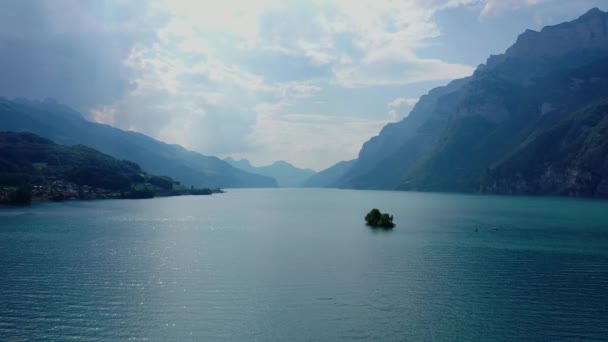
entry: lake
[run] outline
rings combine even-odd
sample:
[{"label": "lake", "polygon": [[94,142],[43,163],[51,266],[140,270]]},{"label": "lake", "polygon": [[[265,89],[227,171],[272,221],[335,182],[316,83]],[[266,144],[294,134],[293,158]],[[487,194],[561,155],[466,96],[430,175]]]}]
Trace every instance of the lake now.
[{"label": "lake", "polygon": [[[0,341],[60,340],[205,341],[560,341],[608,340],[608,202],[576,199],[317,189],[234,189],[225,194],[134,200],[117,200],[37,204],[29,208],[0,208]],[[374,207],[394,215],[397,227],[390,231],[367,228],[362,217]]]}]

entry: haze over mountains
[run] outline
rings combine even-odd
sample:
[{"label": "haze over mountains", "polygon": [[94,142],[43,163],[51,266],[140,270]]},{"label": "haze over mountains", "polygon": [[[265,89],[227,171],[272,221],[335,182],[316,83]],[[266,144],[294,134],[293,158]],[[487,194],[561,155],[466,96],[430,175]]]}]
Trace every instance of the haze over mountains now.
[{"label": "haze over mountains", "polygon": [[219,187],[226,188],[249,187],[297,187],[314,174],[314,170],[297,168],[287,162],[279,161],[267,166],[254,167],[245,159],[238,161],[228,158],[224,160],[211,156],[206,156],[196,152],[189,151],[178,145],[167,144],[136,132],[125,131],[105,125],[92,122],[83,118],[81,114],[72,109],[53,100],[31,101],[22,99],[10,100],[0,98],[0,130],[11,131],[24,131],[34,133],[65,145],[73,145],[80,144],[92,147],[117,158],[134,161],[151,172],[172,177],[186,184],[198,187]]},{"label": "haze over mountains", "polygon": [[266,166],[253,166],[248,159],[235,160],[235,159],[229,157],[223,160],[237,168],[250,173],[257,174],[274,178],[276,180],[279,187],[299,187],[303,185],[303,183],[316,173],[314,170],[298,168],[284,161],[278,161]]},{"label": "haze over mountains", "polygon": [[385,126],[379,134],[364,144],[356,161],[338,165],[321,172],[316,176],[331,173],[334,180],[322,186],[362,189],[385,189],[431,191],[492,192],[515,194],[540,194],[586,196],[608,196],[608,139],[606,128],[608,112],[608,14],[595,8],[573,21],[544,28],[539,32],[529,30],[520,35],[516,43],[503,54],[490,57],[485,65],[479,66],[473,75],[432,90],[422,97],[409,116],[399,122]]},{"label": "haze over mountains", "polygon": [[26,131],[37,134],[60,144],[69,145],[82,144],[96,149],[117,158],[136,162],[144,169],[155,174],[169,176],[185,184],[197,187],[220,187],[224,188],[245,187],[276,187],[276,181],[272,178],[246,172],[235,168],[218,158],[187,150],[178,145],[167,144],[142,134],[130,131],[125,131],[86,120],[77,112],[52,100],[41,101],[9,100],[0,98],[0,131]]}]

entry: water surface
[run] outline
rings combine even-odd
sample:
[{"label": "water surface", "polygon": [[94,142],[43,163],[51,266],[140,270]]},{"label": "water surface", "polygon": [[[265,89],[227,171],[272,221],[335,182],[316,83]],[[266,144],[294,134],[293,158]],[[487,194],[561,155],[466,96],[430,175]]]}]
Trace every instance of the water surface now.
[{"label": "water surface", "polygon": [[[564,341],[608,339],[608,202],[568,199],[309,189],[273,189],[265,190],[232,190],[222,195],[131,200],[54,203],[0,210],[0,340],[17,341],[43,340],[240,341],[338,341],[342,340],[429,341]],[[373,206],[392,213],[398,226],[391,231],[374,230],[364,226],[363,217]]]}]

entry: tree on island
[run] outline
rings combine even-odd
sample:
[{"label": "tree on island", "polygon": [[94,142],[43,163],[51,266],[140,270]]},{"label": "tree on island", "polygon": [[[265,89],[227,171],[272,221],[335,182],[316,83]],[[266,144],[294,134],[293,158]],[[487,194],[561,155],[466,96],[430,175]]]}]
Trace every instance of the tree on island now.
[{"label": "tree on island", "polygon": [[396,225],[393,222],[393,216],[386,213],[381,213],[379,209],[374,208],[366,215],[365,219],[368,226],[375,227],[388,228],[392,228]]}]

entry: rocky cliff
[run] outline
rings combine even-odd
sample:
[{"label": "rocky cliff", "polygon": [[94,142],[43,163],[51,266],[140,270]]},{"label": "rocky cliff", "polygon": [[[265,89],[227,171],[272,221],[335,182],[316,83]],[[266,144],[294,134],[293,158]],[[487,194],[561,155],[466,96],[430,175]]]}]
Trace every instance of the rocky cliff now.
[{"label": "rocky cliff", "polygon": [[[481,65],[471,77],[451,82],[448,86],[435,89],[421,99],[410,115],[400,122],[386,126],[381,133],[364,144],[354,165],[331,186],[351,188],[438,191],[490,192],[600,196],[603,192],[606,171],[599,165],[590,166],[586,157],[573,164],[564,162],[574,153],[570,148],[555,149],[556,157],[540,165],[531,161],[542,161],[545,153],[542,148],[552,149],[570,138],[561,127],[567,126],[578,133],[579,145],[571,148],[586,156],[585,151],[602,151],[602,139],[590,139],[585,133],[604,134],[601,128],[603,111],[594,109],[595,120],[578,120],[587,108],[608,99],[608,14],[594,8],[574,21],[544,28],[538,32],[526,30],[503,55],[490,57],[485,65]],[[530,163],[519,162],[526,155]]]}]

